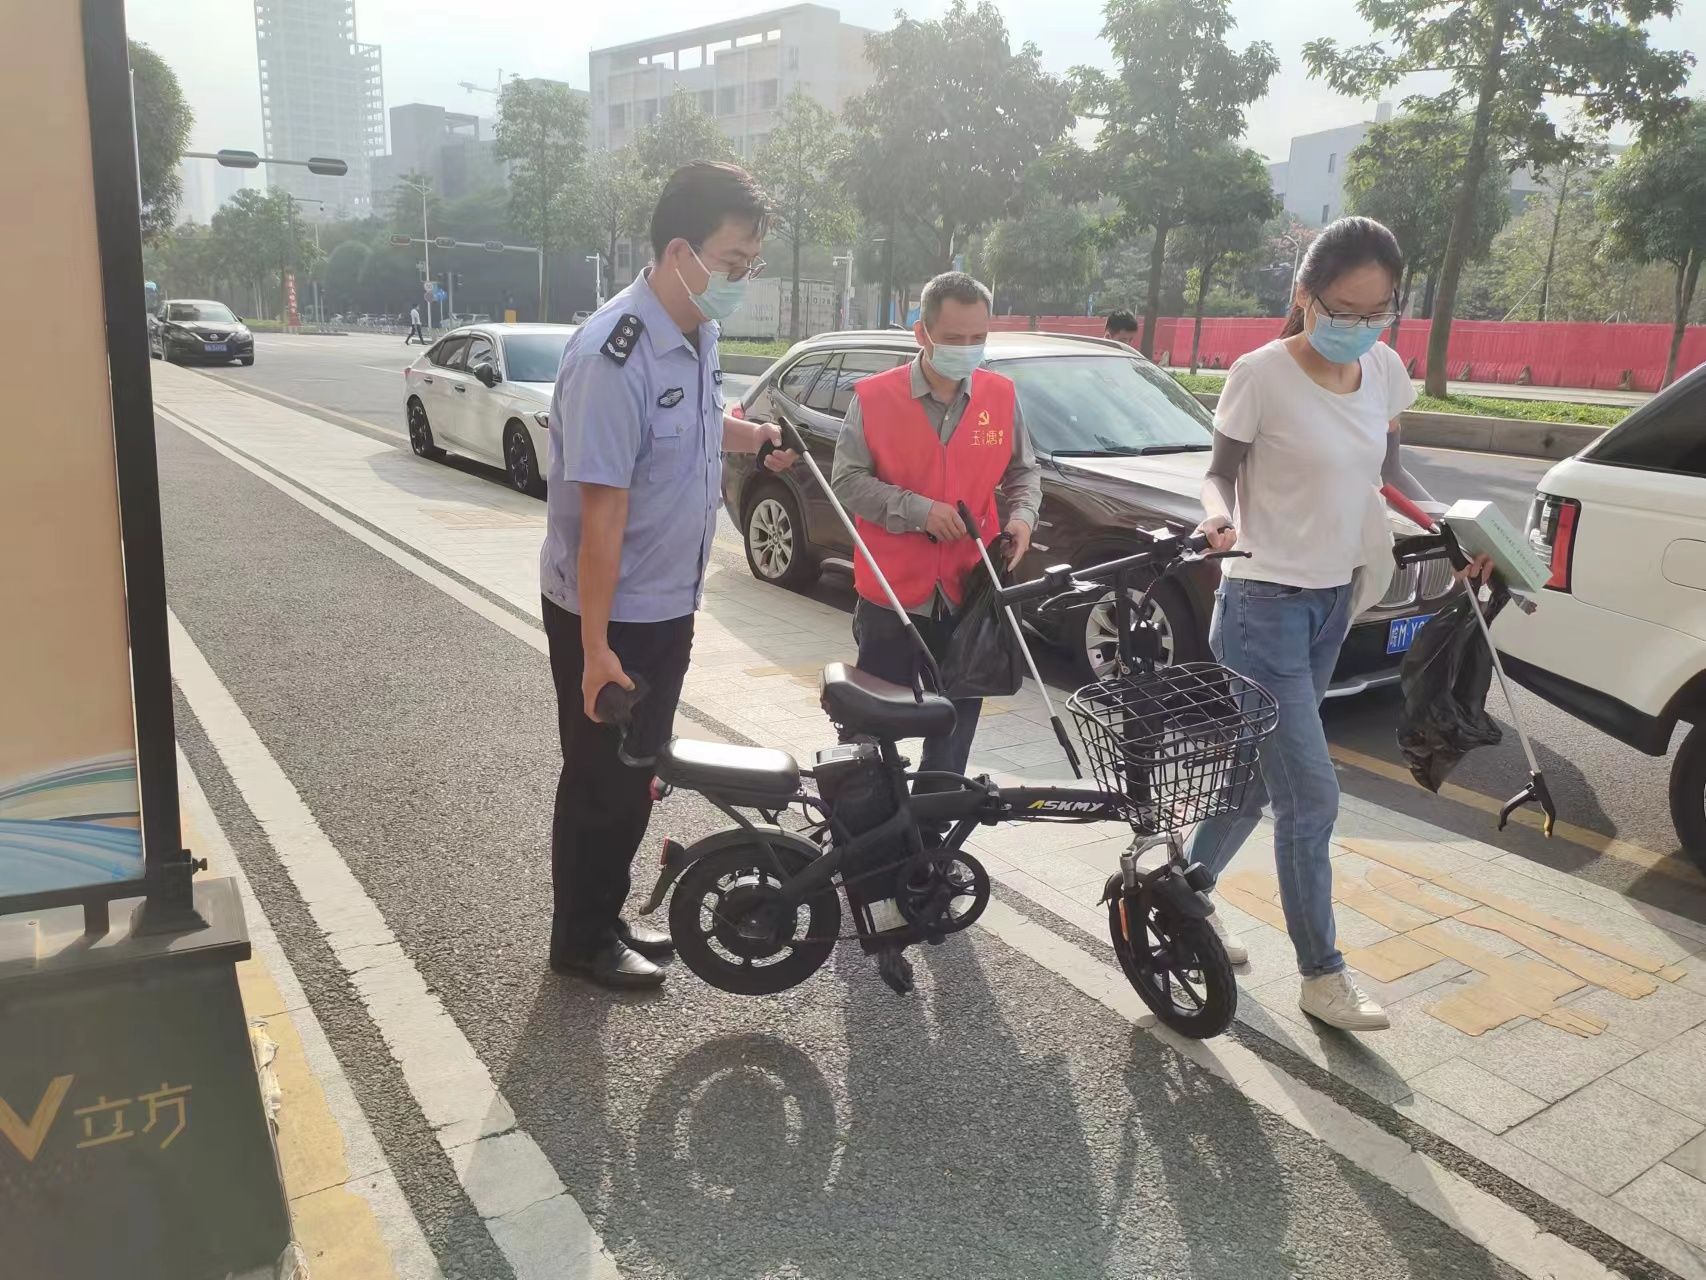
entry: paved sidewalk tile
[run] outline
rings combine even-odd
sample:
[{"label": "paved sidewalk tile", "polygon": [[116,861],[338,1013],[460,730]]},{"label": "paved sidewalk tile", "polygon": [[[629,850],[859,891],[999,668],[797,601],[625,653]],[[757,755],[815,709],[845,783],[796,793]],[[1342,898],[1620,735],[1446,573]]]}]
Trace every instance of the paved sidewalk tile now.
[{"label": "paved sidewalk tile", "polygon": [[1701,1123],[1706,1123],[1706,1028],[1698,1028],[1625,1064],[1612,1073],[1612,1078],[1647,1097],[1655,1099]]},{"label": "paved sidewalk tile", "polygon": [[[1590,987],[1564,1001],[1572,1010],[1589,1013],[1605,1019],[1607,1032],[1647,1050],[1673,1042],[1685,1033],[1706,1022],[1706,998],[1660,980],[1657,990],[1637,1000],[1602,988]],[[1700,1063],[1706,1069],[1706,1057]]]},{"label": "paved sidewalk tile", "polygon": [[1596,1191],[1608,1196],[1660,1162],[1702,1131],[1702,1125],[1613,1081],[1601,1079],[1512,1129],[1508,1138],[1519,1147],[1574,1176]]},{"label": "paved sidewalk tile", "polygon": [[1415,1077],[1413,1082],[1416,1088],[1496,1135],[1527,1119],[1545,1107],[1545,1102],[1517,1086],[1461,1058],[1453,1058]]},{"label": "paved sidewalk tile", "polygon": [[1617,1200],[1701,1248],[1706,1249],[1706,1184],[1669,1165],[1661,1164],[1647,1172],[1617,1194]]},{"label": "paved sidewalk tile", "polygon": [[1667,1156],[1666,1162],[1697,1179],[1706,1182],[1706,1132]]},{"label": "paved sidewalk tile", "polygon": [[1478,1042],[1460,1056],[1550,1102],[1559,1101],[1638,1055],[1638,1049],[1608,1034],[1584,1038],[1539,1022],[1529,1022],[1516,1028],[1479,1038]]}]

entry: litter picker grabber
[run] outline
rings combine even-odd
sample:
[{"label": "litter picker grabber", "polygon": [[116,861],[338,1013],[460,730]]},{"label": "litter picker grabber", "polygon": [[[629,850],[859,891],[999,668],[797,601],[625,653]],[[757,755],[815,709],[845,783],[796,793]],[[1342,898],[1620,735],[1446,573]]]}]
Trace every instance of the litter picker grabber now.
[{"label": "litter picker grabber", "polygon": [[1003,583],[980,533],[976,520],[965,501],[958,502],[958,512],[968,534],[977,545],[980,557],[994,589],[991,601],[999,602],[1022,654],[1030,675],[1042,696],[1054,732],[1076,778],[1082,778],[1083,774],[1075,747],[1053,703],[1046,684],[1041,677],[1013,606],[1002,601]]},{"label": "litter picker grabber", "polygon": [[[795,427],[786,422],[778,422],[778,427],[783,439],[782,448],[796,452],[811,474],[852,540],[858,554],[864,557],[920,659],[912,683],[915,700],[922,704],[925,689],[919,670],[928,673],[933,689],[939,692],[942,686],[941,674],[935,658],[923,640],[879,565],[869,551],[854,522],[838,498]],[[757,451],[757,463],[761,468],[769,456],[778,447],[766,440]]]},{"label": "litter picker grabber", "polygon": [[[1505,803],[1499,811],[1498,829],[1504,830],[1512,813],[1529,803],[1536,803],[1543,813],[1542,830],[1549,838],[1553,833],[1557,816],[1556,808],[1528,737],[1479,600],[1478,590],[1467,577],[1461,583],[1470,598],[1471,609],[1490,654],[1494,672],[1507,705],[1529,769],[1529,777],[1525,787]],[[1380,490],[1382,496],[1393,509],[1438,539],[1454,567],[1461,569],[1470,562],[1448,524],[1438,521],[1390,484]]]}]

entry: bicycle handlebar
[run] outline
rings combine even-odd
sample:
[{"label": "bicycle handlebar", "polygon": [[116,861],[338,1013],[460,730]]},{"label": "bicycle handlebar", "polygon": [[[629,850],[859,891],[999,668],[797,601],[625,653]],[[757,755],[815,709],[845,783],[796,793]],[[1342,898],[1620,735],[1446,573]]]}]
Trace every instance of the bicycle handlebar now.
[{"label": "bicycle handlebar", "polygon": [[1137,553],[1085,569],[1075,570],[1066,565],[1050,566],[1041,577],[1001,589],[1001,599],[1004,604],[1013,605],[1086,589],[1132,570],[1160,565],[1168,566],[1189,559],[1219,559],[1233,557],[1247,557],[1250,553],[1241,551],[1211,552],[1207,535],[1196,533],[1184,537],[1168,533],[1157,538],[1155,545]]}]

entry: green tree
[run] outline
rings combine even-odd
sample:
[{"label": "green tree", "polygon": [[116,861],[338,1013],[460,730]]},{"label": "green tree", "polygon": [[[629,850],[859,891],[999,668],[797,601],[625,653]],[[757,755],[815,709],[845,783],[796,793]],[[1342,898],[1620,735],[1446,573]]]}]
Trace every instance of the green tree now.
[{"label": "green tree", "polygon": [[[900,14],[893,29],[866,37],[866,57],[877,70],[873,86],[847,103],[842,116],[851,136],[841,168],[843,181],[866,220],[894,252],[917,231],[927,235],[935,270],[949,268],[964,239],[1017,209],[1024,176],[1062,137],[1071,119],[1068,91],[1058,79],[1041,71],[1039,49],[1029,42],[1014,50],[998,9],[988,0],[954,0],[940,19],[923,21]],[[893,262],[885,262],[884,301],[893,283]]]},{"label": "green tree", "polygon": [[1246,107],[1263,96],[1280,63],[1269,44],[1257,42],[1238,52],[1225,42],[1234,25],[1229,0],[1108,0],[1102,34],[1110,43],[1119,65],[1115,75],[1084,66],[1073,71],[1079,115],[1102,122],[1092,153],[1099,169],[1101,190],[1117,198],[1122,209],[1121,228],[1126,234],[1145,229],[1153,235],[1141,343],[1144,354],[1153,354],[1169,232],[1185,223],[1192,195],[1215,164],[1216,147],[1244,133]]},{"label": "green tree", "polygon": [[151,241],[170,231],[175,222],[182,197],[182,181],[176,169],[188,144],[194,117],[172,68],[144,43],[129,41],[129,59],[132,76],[143,237]]},{"label": "green tree", "polygon": [[653,204],[664,183],[681,167],[697,161],[717,161],[732,162],[736,160],[731,143],[713,118],[698,109],[694,96],[678,88],[660,110],[656,119],[636,134],[630,147],[640,175],[649,185],[643,204]]},{"label": "green tree", "polygon": [[992,288],[1025,299],[1032,328],[1038,325],[1040,301],[1076,297],[1080,307],[1096,262],[1092,222],[1082,208],[1051,198],[1037,198],[1019,216],[998,223],[988,232],[981,255]]},{"label": "green tree", "polygon": [[[1377,220],[1393,231],[1406,257],[1405,275],[1399,285],[1399,318],[1391,330],[1394,343],[1417,276],[1436,277],[1442,268],[1458,193],[1456,185],[1470,141],[1470,122],[1436,103],[1423,101],[1396,119],[1374,126],[1347,159],[1344,181],[1347,211]],[[1503,164],[1486,166],[1477,200],[1468,260],[1483,259],[1509,214],[1509,176]]]},{"label": "green tree", "polygon": [[1637,143],[1609,172],[1600,189],[1600,207],[1606,222],[1609,248],[1614,257],[1641,263],[1664,262],[1675,268],[1673,334],[1662,385],[1672,382],[1706,251],[1706,103],[1696,102],[1676,124]]},{"label": "green tree", "polygon": [[822,245],[845,241],[853,232],[854,212],[839,181],[838,159],[843,140],[833,115],[800,89],[786,100],[768,139],[756,157],[755,174],[772,204],[771,230],[790,244],[792,283],[789,339],[797,341],[801,335],[800,264],[802,248],[809,244]]},{"label": "green tree", "polygon": [[324,287],[328,306],[335,311],[360,310],[360,286],[362,275],[372,251],[367,243],[351,239],[337,246],[328,257],[325,273]]},{"label": "green tree", "polygon": [[[583,170],[587,119],[585,102],[566,85],[555,81],[514,79],[504,84],[499,99],[499,115],[496,131],[496,155],[510,164],[511,221],[516,230],[549,256],[567,245],[572,217],[571,193]],[[541,299],[541,320],[548,319],[548,270],[545,274],[547,296]]]},{"label": "green tree", "polygon": [[600,151],[589,155],[582,182],[573,197],[573,223],[577,240],[595,245],[603,256],[604,280],[614,270],[618,243],[627,238],[646,234],[651,209],[646,200],[652,185],[641,175],[631,147],[613,151]]},{"label": "green tree", "polygon": [[1485,172],[1502,156],[1507,165],[1553,165],[1577,145],[1575,139],[1561,134],[1542,108],[1548,97],[1575,99],[1587,124],[1602,125],[1625,119],[1638,121],[1646,132],[1681,111],[1685,101],[1676,96],[1692,65],[1692,55],[1652,49],[1643,25],[1651,17],[1668,17],[1676,10],[1674,0],[1457,0],[1442,7],[1438,0],[1357,0],[1357,11],[1379,36],[1375,42],[1344,48],[1329,37],[1305,45],[1305,64],[1335,90],[1359,98],[1373,97],[1416,72],[1441,72],[1449,77],[1449,87],[1432,101],[1455,114],[1468,106],[1472,120],[1469,141],[1456,175],[1458,191],[1440,274],[1427,363],[1427,393],[1446,395],[1448,342],[1458,287],[1475,240],[1477,202]]},{"label": "green tree", "polygon": [[398,313],[419,302],[422,287],[415,252],[387,246],[373,249],[361,266],[358,282],[359,310],[384,314]]},{"label": "green tree", "polygon": [[1206,299],[1216,272],[1251,259],[1265,244],[1264,226],[1279,210],[1264,158],[1247,148],[1224,144],[1205,153],[1197,182],[1183,208],[1184,260],[1190,264],[1195,294],[1190,372],[1197,373],[1201,331]]}]

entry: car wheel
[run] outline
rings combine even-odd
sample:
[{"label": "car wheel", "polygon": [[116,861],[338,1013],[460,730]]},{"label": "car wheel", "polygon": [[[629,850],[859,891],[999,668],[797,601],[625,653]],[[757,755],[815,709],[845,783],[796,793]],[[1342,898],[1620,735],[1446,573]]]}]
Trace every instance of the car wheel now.
[{"label": "car wheel", "polygon": [[805,526],[796,498],[785,486],[773,482],[758,490],[747,506],[743,534],[747,560],[751,571],[760,581],[790,589],[800,589],[811,584],[819,575],[819,568],[806,542]]},{"label": "car wheel", "polygon": [[254,365],[254,358],[251,354],[251,356],[239,358],[239,364],[246,367]]},{"label": "car wheel", "polygon": [[418,456],[431,460],[438,460],[444,457],[445,451],[435,445],[425,408],[418,399],[411,398],[407,405],[408,432],[412,450]]},{"label": "car wheel", "polygon": [[1670,805],[1674,827],[1683,850],[1702,871],[1706,873],[1706,724],[1696,724],[1686,735],[1673,763],[1670,780]]},{"label": "car wheel", "polygon": [[518,492],[542,499],[545,495],[545,481],[539,469],[530,437],[522,424],[513,420],[506,426],[504,440],[504,454],[509,482]]},{"label": "car wheel", "polygon": [[[1150,596],[1144,616],[1138,619],[1156,627],[1160,637],[1159,663],[1166,664],[1209,659],[1205,628],[1195,617],[1185,594],[1174,582],[1161,582]],[[1076,677],[1081,684],[1088,684],[1106,675],[1117,655],[1117,601],[1112,590],[1093,603],[1077,611],[1077,620],[1066,629],[1070,641]],[[1134,609],[1144,593],[1135,587],[1129,591]]]}]

